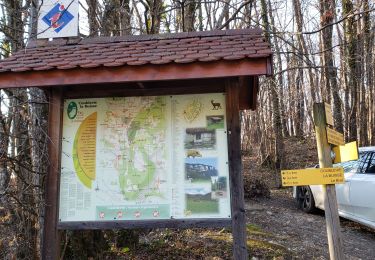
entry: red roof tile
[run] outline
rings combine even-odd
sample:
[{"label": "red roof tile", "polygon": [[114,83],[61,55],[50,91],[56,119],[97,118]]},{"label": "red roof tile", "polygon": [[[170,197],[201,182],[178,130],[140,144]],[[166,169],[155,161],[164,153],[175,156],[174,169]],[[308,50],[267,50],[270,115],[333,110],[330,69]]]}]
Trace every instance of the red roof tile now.
[{"label": "red roof tile", "polygon": [[26,49],[19,51],[9,58],[0,61],[0,72],[8,71],[19,72],[31,70],[62,70],[76,68],[91,68],[103,66],[107,67],[124,66],[137,66],[149,64],[156,64],[206,62],[222,60],[236,60],[269,57],[272,53],[262,34],[262,29],[243,29],[241,30],[220,30],[200,32],[152,35],[134,35],[118,37],[103,37],[80,39],[55,39],[49,42],[43,41],[31,42]]}]

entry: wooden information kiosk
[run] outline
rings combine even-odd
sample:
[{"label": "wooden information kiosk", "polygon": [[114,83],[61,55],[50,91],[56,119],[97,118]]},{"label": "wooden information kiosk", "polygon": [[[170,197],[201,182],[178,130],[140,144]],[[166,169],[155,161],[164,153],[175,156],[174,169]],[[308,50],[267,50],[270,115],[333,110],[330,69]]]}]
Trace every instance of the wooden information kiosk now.
[{"label": "wooden information kiosk", "polygon": [[50,163],[46,183],[43,247],[42,256],[46,259],[58,259],[59,249],[58,230],[69,229],[173,228],[232,226],[234,259],[247,259],[246,233],[243,182],[240,147],[240,109],[255,109],[258,90],[258,76],[272,74],[272,53],[260,29],[246,29],[172,34],[76,39],[63,39],[33,42],[25,49],[0,62],[0,88],[36,87],[44,89],[49,97],[49,153]]}]

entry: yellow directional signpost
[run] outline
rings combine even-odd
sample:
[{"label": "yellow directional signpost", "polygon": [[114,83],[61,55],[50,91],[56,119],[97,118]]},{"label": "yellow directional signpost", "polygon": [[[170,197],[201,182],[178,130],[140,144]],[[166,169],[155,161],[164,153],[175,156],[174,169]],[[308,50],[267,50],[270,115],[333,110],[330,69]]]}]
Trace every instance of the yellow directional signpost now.
[{"label": "yellow directional signpost", "polygon": [[352,142],[351,142],[344,145],[332,147],[334,148],[332,149],[335,154],[334,162],[332,163],[338,163],[345,162],[358,159],[358,149],[357,142],[356,141]]},{"label": "yellow directional signpost", "polygon": [[[344,147],[345,152],[341,153],[341,146],[345,145],[343,134],[336,131],[327,125],[333,126],[333,119],[331,106],[326,103],[314,103],[313,112],[317,146],[320,169],[286,170],[282,171],[282,185],[285,186],[323,185],[325,214],[329,249],[330,258],[333,260],[339,260],[344,259],[341,238],[340,225],[336,195],[335,184],[344,183],[344,173],[342,168],[332,168],[331,149],[331,144],[340,146],[338,154],[340,161],[347,153]],[[350,144],[347,149],[349,151]],[[353,158],[354,156],[349,155]]]},{"label": "yellow directional signpost", "polygon": [[[328,184],[323,186],[325,215],[328,241],[330,258],[333,260],[339,260],[344,259],[341,237],[340,224],[335,185]],[[330,118],[332,114],[331,110],[327,112],[327,105],[320,103],[315,103],[313,109],[313,114],[315,129],[319,162],[320,168],[332,168],[331,147],[328,141],[328,137],[327,124],[333,125],[333,120]],[[337,144],[344,141],[336,135],[337,138],[333,138],[329,141],[333,142],[338,140]]]},{"label": "yellow directional signpost", "polygon": [[315,168],[311,169],[289,170],[285,170],[281,172],[282,176],[282,186],[297,186],[312,185],[329,184],[333,184],[344,183],[344,173],[343,168]]}]

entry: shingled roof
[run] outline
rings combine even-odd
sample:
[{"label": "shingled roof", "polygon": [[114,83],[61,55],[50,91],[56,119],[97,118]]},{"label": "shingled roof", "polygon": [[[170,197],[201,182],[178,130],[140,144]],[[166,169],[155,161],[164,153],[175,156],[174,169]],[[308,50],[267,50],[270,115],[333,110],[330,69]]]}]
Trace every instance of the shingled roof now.
[{"label": "shingled roof", "polygon": [[45,87],[62,86],[140,82],[223,78],[234,77],[268,75],[272,74],[272,56],[270,47],[263,36],[261,29],[256,29],[222,30],[169,34],[87,38],[83,39],[72,38],[68,39],[41,40],[32,42],[26,48],[15,53],[10,57],[0,61],[0,88],[27,87]]},{"label": "shingled roof", "polygon": [[0,61],[0,72],[10,71],[15,72],[33,71],[64,70],[78,68],[112,67],[127,66],[137,66],[151,64],[157,65],[175,63],[204,63],[223,60],[239,60],[266,57],[271,55],[269,44],[265,42],[261,29],[244,29],[242,30],[221,30],[189,33],[109,37],[104,37],[68,40],[58,39],[53,41],[33,42],[25,49],[17,52],[9,58]]}]

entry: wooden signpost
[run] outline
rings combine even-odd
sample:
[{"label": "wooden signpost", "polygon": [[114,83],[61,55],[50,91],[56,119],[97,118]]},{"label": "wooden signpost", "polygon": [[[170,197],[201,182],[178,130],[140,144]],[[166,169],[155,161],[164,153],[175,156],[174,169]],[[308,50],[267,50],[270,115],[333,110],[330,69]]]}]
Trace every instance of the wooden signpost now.
[{"label": "wooden signpost", "polygon": [[343,183],[345,181],[343,168],[332,168],[331,148],[330,144],[339,145],[344,145],[344,138],[343,134],[336,131],[328,126],[329,125],[333,126],[333,118],[330,105],[326,103],[315,103],[313,109],[313,113],[320,169],[288,170],[282,171],[282,185],[285,186],[323,185],[325,215],[327,231],[330,259],[335,260],[339,260],[344,259],[342,247],[338,209],[336,195],[335,184]]},{"label": "wooden signpost", "polygon": [[[335,185],[333,184],[323,185],[325,215],[330,257],[333,260],[339,260],[344,259],[342,247],[340,225],[336,195]],[[328,142],[326,127],[327,129],[327,118],[331,118],[332,112],[326,109],[327,106],[323,103],[315,103],[313,109],[313,114],[316,136],[319,161],[320,168],[332,168],[331,148]]]}]

